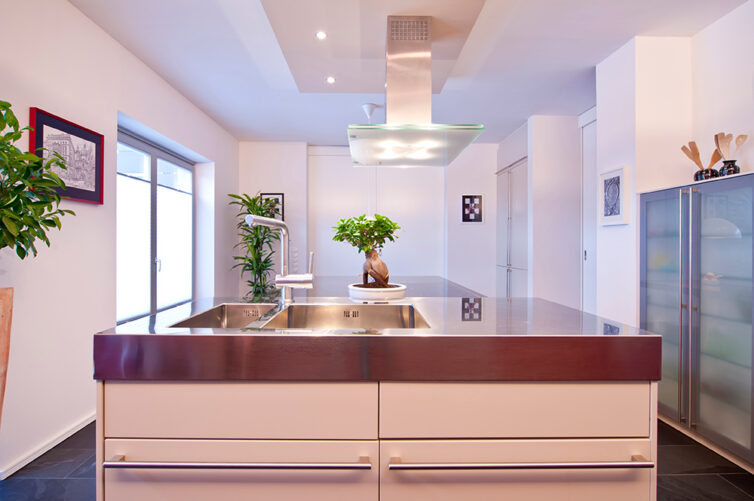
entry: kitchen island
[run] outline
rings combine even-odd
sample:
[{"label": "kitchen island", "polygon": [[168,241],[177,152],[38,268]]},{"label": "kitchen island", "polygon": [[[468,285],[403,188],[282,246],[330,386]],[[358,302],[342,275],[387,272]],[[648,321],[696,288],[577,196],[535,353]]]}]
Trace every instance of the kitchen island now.
[{"label": "kitchen island", "polygon": [[220,298],[188,304],[94,335],[95,377],[98,381],[97,461],[99,500],[152,499],[357,499],[380,500],[573,499],[654,500],[656,495],[656,382],[660,376],[660,337],[543,300],[466,297],[413,297],[397,302],[404,312],[413,306],[413,328],[364,328],[358,324],[367,308],[392,305],[357,305],[341,298],[298,297],[299,308],[323,304],[339,313],[337,328],[262,328],[277,313],[278,305],[247,305],[248,328],[175,327],[176,323],[229,301]]}]

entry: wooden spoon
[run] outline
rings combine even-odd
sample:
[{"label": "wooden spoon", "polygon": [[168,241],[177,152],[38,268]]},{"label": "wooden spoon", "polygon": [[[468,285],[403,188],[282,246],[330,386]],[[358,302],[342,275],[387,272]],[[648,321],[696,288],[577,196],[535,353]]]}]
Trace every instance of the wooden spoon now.
[{"label": "wooden spoon", "polygon": [[733,138],[732,134],[726,134],[723,132],[716,134],[715,138],[716,144],[724,160],[730,160],[730,144]]},{"label": "wooden spoon", "polygon": [[738,153],[741,147],[747,140],[748,139],[748,135],[743,134],[745,135],[739,135],[736,139],[735,141],[736,145],[736,150],[735,155],[738,155]]},{"label": "wooden spoon", "polygon": [[699,168],[703,170],[704,168],[700,158],[698,155],[694,155],[691,150],[688,146],[685,145],[681,147],[681,149],[686,156],[694,162]]},{"label": "wooden spoon", "polygon": [[708,169],[712,168],[717,162],[721,160],[722,156],[718,149],[715,149],[711,157],[710,162],[707,168]]}]

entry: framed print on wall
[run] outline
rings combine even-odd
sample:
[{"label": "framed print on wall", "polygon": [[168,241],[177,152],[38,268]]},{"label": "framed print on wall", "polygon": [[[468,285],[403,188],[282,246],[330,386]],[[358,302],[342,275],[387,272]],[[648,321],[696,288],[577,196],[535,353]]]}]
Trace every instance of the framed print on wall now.
[{"label": "framed print on wall", "polygon": [[58,152],[66,161],[67,169],[53,168],[54,172],[65,182],[67,188],[56,190],[61,197],[72,200],[96,204],[103,204],[103,152],[104,136],[91,130],[37,108],[30,108],[30,152],[40,154],[39,149],[44,148],[43,157],[47,158],[51,152]]},{"label": "framed print on wall", "polygon": [[626,188],[628,181],[625,166],[621,168],[601,173],[600,178],[600,222],[602,226],[628,224],[629,220],[628,213],[630,209],[629,201],[626,194]]},{"label": "framed print on wall", "polygon": [[277,206],[279,213],[275,215],[275,219],[279,220],[284,221],[284,193],[260,193],[261,198],[263,201],[271,199],[276,201]]},{"label": "framed print on wall", "polygon": [[462,195],[462,222],[483,222],[482,215],[482,195]]}]

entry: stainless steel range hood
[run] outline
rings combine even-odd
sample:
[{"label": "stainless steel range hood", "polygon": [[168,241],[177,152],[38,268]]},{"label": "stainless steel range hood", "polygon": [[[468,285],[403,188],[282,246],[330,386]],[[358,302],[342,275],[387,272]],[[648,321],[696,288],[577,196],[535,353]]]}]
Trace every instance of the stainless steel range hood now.
[{"label": "stainless steel range hood", "polygon": [[348,126],[349,146],[354,166],[409,167],[446,167],[483,132],[484,126],[476,124],[432,124],[431,117],[432,82],[431,77],[431,16],[388,16],[386,63],[386,123],[353,125]]}]

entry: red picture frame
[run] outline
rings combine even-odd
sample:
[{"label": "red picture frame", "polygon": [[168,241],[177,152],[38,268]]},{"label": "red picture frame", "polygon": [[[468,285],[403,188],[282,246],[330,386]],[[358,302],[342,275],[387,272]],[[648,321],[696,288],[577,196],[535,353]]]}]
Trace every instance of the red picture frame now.
[{"label": "red picture frame", "polygon": [[103,157],[104,135],[32,106],[30,110],[30,140],[29,151],[41,156],[45,150],[58,152],[66,161],[68,169],[55,171],[66,184],[66,189],[58,189],[58,194],[65,199],[95,204],[103,205]]}]

